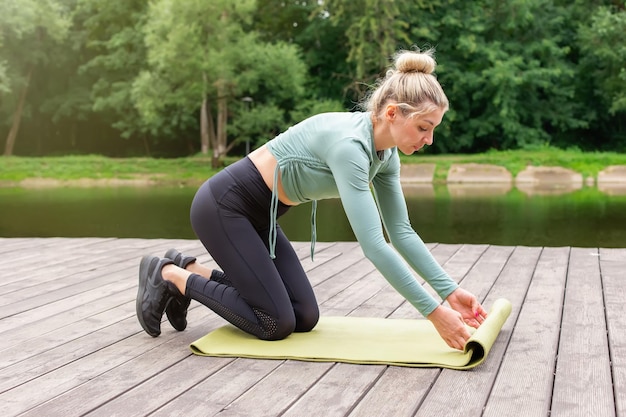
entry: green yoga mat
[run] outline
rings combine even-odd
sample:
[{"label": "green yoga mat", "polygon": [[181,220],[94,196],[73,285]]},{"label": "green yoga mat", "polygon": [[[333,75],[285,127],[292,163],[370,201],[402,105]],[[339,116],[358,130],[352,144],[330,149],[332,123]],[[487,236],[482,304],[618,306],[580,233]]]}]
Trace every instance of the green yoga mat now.
[{"label": "green yoga mat", "polygon": [[307,333],[294,333],[281,341],[263,341],[238,329],[231,325],[226,325],[213,331],[192,343],[190,347],[194,354],[206,356],[237,357],[264,359],[287,359],[308,361],[341,362],[360,364],[380,364],[413,367],[437,367],[457,369],[470,369],[482,363],[486,358],[511,310],[511,303],[504,299],[499,299],[493,305],[487,318],[478,330],[470,329],[473,333],[462,352],[449,348],[428,320],[393,319],[356,317],[321,317],[315,329]]}]

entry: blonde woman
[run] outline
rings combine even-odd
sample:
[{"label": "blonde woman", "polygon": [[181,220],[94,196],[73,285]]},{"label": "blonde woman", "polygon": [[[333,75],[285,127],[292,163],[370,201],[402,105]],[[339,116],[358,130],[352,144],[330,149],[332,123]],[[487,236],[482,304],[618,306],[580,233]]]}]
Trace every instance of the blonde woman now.
[{"label": "blonde woman", "polygon": [[[314,251],[316,201],[328,198],[340,198],[349,222],[365,255],[397,291],[431,322],[450,347],[461,350],[470,335],[465,325],[479,327],[487,314],[474,295],[460,288],[434,259],[410,223],[400,181],[399,152],[409,155],[433,142],[434,131],[448,109],[448,100],[433,73],[436,65],[432,52],[401,51],[396,55],[394,66],[365,100],[362,112],[328,113],[316,115],[292,127],[246,157],[212,177],[198,191],[191,206],[191,221],[195,232],[221,270],[213,270],[172,248],[164,258],[145,256],[140,266],[137,314],[142,327],[153,336],[159,336],[163,312],[178,331],[185,329],[187,308],[191,299],[200,302],[242,330],[265,340],[283,339],[293,332],[307,332],[314,328],[319,318],[319,309],[309,281],[290,243],[276,221],[293,205],[312,201],[312,256]],[[411,269],[423,277],[449,307],[435,300],[415,279]],[[384,240],[383,227],[388,234],[392,247]]]}]

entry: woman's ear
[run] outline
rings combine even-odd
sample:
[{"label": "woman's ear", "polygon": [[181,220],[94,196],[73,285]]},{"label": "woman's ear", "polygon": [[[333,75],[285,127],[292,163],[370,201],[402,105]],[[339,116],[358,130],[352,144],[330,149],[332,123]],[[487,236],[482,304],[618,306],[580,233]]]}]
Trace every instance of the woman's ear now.
[{"label": "woman's ear", "polygon": [[394,121],[396,117],[399,110],[398,106],[394,103],[388,103],[385,110],[385,115],[386,119],[390,122]]}]

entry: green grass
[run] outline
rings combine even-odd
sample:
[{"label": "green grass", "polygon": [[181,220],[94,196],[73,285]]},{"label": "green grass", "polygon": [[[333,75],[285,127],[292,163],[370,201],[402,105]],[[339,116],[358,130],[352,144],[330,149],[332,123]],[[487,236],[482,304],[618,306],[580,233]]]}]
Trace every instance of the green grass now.
[{"label": "green grass", "polygon": [[0,181],[7,181],[14,182],[29,178],[41,178],[62,180],[93,179],[150,179],[165,182],[197,182],[202,181],[218,172],[211,168],[210,157],[195,157],[166,159],[144,158],[111,158],[94,155],[86,156],[36,157],[0,157]]},{"label": "green grass", "polygon": [[[0,157],[0,181],[17,182],[29,178],[44,178],[61,180],[94,179],[150,179],[166,183],[198,183],[218,172],[211,168],[210,157],[200,156],[167,159],[143,158],[111,158],[94,155],[82,156],[40,157]],[[480,154],[429,155],[420,153],[412,156],[401,156],[403,163],[436,163],[435,182],[445,181],[449,167],[455,163],[482,163],[503,166],[515,176],[528,165],[539,166],[559,166],[575,170],[585,177],[596,177],[598,172],[611,165],[626,165],[626,154],[610,152],[583,152],[576,150],[564,150],[548,147],[541,147],[536,149],[509,151],[492,151]],[[227,165],[238,158],[227,158]]]}]

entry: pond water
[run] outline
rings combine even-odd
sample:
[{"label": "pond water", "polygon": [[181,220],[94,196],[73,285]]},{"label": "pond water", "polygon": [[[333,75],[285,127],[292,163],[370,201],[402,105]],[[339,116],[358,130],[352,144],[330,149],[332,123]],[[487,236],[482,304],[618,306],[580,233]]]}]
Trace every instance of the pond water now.
[{"label": "pond water", "polygon": [[[517,189],[501,190],[484,187],[462,188],[434,187],[428,186],[405,186],[411,222],[425,242],[539,246],[626,247],[626,195],[611,195],[594,187],[587,187],[566,193],[530,195]],[[56,188],[44,189],[0,188],[0,237],[119,237],[195,239],[189,223],[188,210],[196,188],[176,187],[123,188]],[[338,199],[319,202],[317,217],[318,241],[353,241],[354,237]],[[305,204],[291,209],[279,222],[289,238],[295,241],[310,241],[310,204]]]}]

